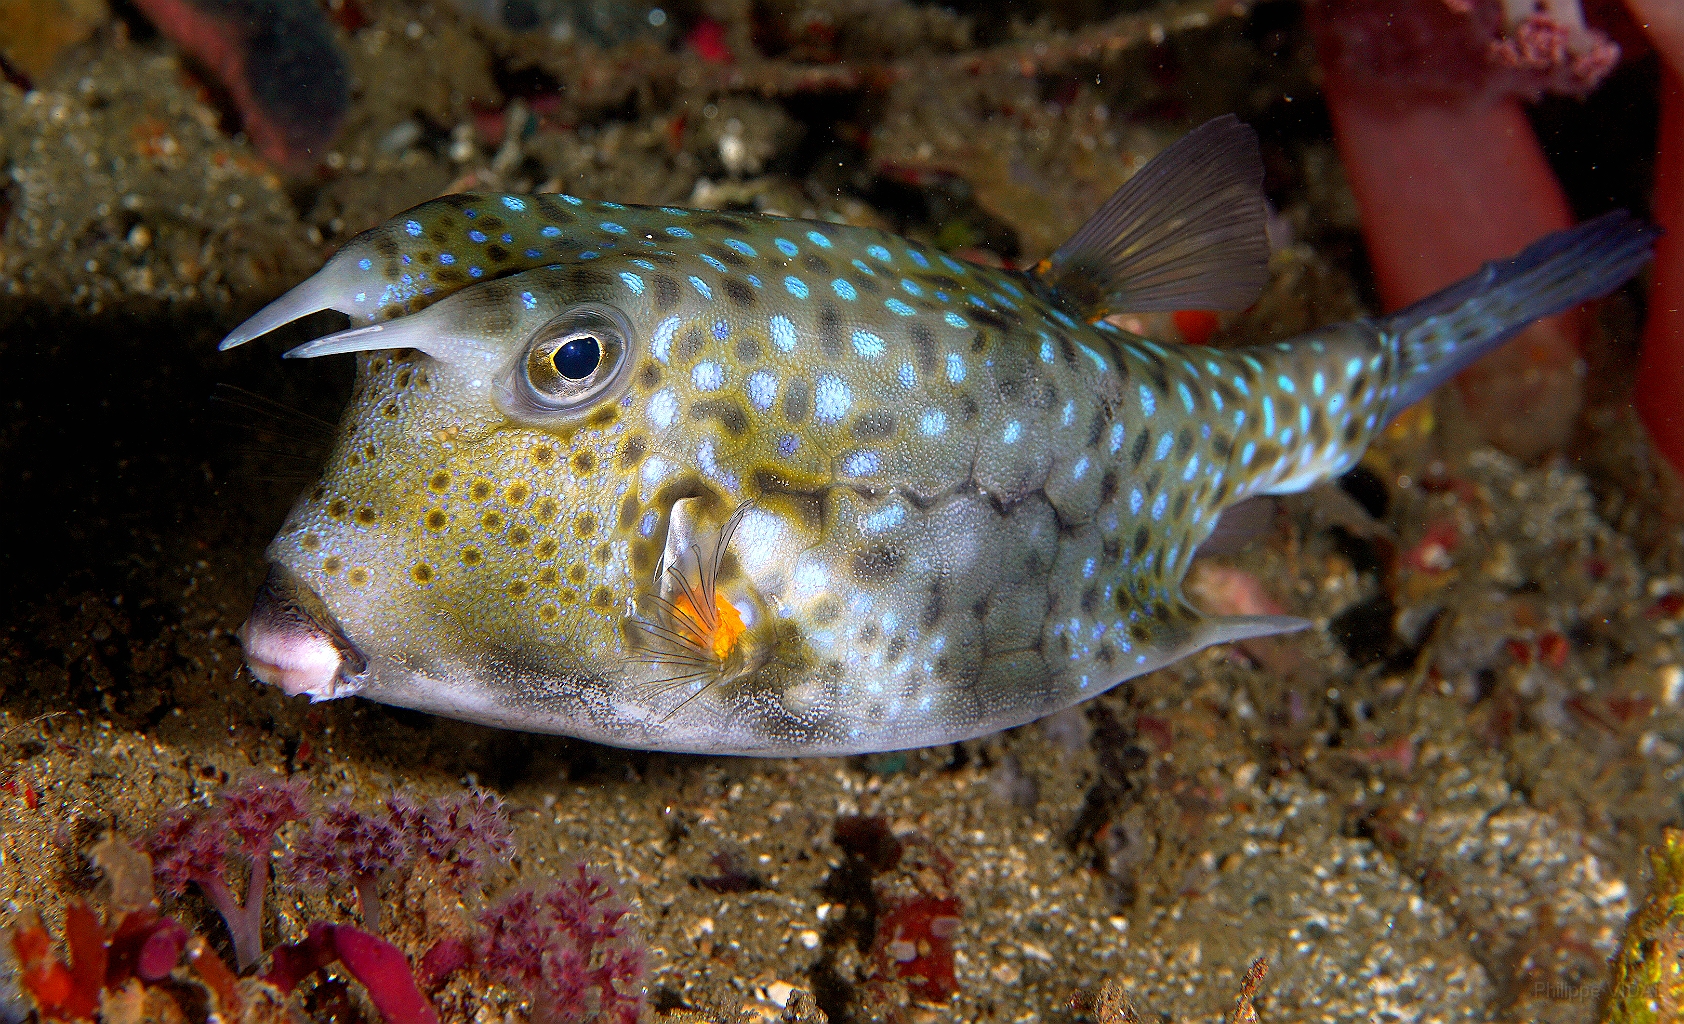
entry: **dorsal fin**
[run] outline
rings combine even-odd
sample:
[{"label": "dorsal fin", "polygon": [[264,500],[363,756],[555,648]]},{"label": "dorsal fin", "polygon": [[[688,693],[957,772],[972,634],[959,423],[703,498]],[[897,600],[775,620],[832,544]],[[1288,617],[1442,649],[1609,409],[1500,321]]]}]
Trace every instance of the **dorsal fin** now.
[{"label": "dorsal fin", "polygon": [[1267,210],[1262,190],[1263,168],[1255,132],[1232,115],[1225,115],[1201,125],[1155,157],[1125,183],[1075,235],[1034,269],[1043,283],[1070,311],[1091,322],[1112,313],[1193,309],[1240,310],[1252,305],[1266,282],[1269,247],[1266,234]]}]

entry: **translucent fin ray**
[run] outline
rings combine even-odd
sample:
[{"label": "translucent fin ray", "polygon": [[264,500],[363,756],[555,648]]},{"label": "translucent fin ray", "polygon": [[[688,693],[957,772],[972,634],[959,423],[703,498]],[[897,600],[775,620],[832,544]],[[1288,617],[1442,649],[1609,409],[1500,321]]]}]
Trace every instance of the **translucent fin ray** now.
[{"label": "translucent fin ray", "polygon": [[1255,132],[1230,114],[1203,124],[1157,156],[1127,181],[1079,231],[1035,270],[1045,284],[1068,307],[1090,321],[1115,312],[1144,312],[1188,309],[1241,310],[1254,303],[1266,282],[1269,247],[1266,233],[1267,207],[1262,190],[1263,168]]}]

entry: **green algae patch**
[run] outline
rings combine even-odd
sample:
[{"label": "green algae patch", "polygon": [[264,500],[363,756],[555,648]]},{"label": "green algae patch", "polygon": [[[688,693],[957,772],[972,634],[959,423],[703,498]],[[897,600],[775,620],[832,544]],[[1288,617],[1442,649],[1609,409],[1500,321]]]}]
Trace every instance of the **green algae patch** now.
[{"label": "green algae patch", "polygon": [[1660,848],[1651,851],[1654,879],[1651,898],[1630,921],[1621,950],[1613,965],[1612,988],[1605,1024],[1645,1024],[1684,1021],[1684,831],[1666,829]]}]

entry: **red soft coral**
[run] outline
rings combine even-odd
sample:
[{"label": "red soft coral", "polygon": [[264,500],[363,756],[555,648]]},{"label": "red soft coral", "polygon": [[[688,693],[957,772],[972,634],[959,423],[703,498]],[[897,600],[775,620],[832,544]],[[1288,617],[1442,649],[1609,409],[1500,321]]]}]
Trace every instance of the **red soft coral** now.
[{"label": "red soft coral", "polygon": [[[1566,198],[1528,122],[1521,100],[1549,92],[1583,96],[1613,67],[1618,47],[1585,25],[1576,0],[1315,0],[1311,6],[1336,142],[1363,219],[1364,234],[1383,304],[1398,309],[1475,272],[1487,261],[1501,258],[1574,221]],[[1533,325],[1463,375],[1459,383],[1469,415],[1489,438],[1522,457],[1538,456],[1566,442],[1582,397],[1579,367],[1582,324],[1572,313]]]}]

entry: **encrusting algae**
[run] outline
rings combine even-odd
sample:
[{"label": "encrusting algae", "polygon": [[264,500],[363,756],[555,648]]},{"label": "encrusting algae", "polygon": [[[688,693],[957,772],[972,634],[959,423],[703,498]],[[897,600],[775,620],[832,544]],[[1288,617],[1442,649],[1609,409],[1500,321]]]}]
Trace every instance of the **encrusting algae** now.
[{"label": "encrusting algae", "polygon": [[1674,1024],[1684,1020],[1684,830],[1665,829],[1661,844],[1649,854],[1654,876],[1650,898],[1629,921],[1623,946],[1614,960],[1606,1024]]}]

